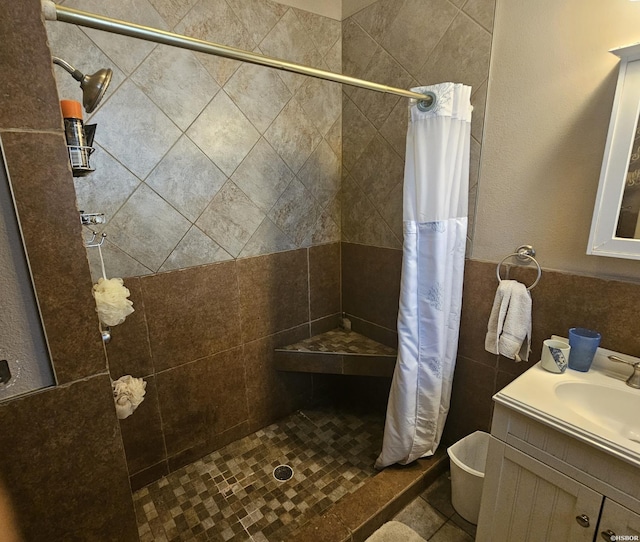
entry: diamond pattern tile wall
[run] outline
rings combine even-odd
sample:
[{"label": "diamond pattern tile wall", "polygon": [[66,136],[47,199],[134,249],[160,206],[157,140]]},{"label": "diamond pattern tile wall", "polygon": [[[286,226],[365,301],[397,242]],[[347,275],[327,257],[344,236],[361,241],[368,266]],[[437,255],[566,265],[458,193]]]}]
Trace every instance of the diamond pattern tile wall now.
[{"label": "diamond pattern tile wall", "polygon": [[157,46],[132,75],[132,79],[147,96],[182,130],[186,130],[218,91],[220,87],[217,83],[198,61],[193,53],[189,51],[168,46]]},{"label": "diamond pattern tile wall", "polygon": [[231,175],[242,161],[259,138],[259,134],[243,113],[223,91],[215,96],[203,112],[188,130],[187,134],[226,175]]},{"label": "diamond pattern tile wall", "polygon": [[113,156],[139,178],[144,179],[163,156],[180,137],[180,131],[175,125],[131,80],[127,80],[112,94],[107,102],[101,107],[92,120],[100,126],[108,128],[97,133],[96,140]]},{"label": "diamond pattern tile wall", "polygon": [[292,250],[297,248],[296,244],[273,223],[269,218],[266,217],[250,239],[245,245],[238,257],[248,257],[261,255],[267,252]]},{"label": "diamond pattern tile wall", "polygon": [[74,178],[78,209],[88,212],[98,209],[108,217],[113,217],[142,181],[131,172],[99,145],[95,145],[95,150],[91,158],[92,167],[95,167],[95,172],[85,177]]},{"label": "diamond pattern tile wall", "polygon": [[[112,84],[96,113],[84,121],[98,123],[92,164],[97,170],[87,177],[75,179],[79,207],[87,212],[105,212],[107,223],[103,228],[108,236],[103,250],[109,276],[135,276],[338,241],[340,237],[340,162],[342,153],[341,86],[267,68],[58,23],[46,23],[53,52],[90,73],[106,65],[115,69]],[[65,5],[190,35],[198,38],[341,72],[341,23],[268,0],[126,0],[110,6],[95,0],[66,0]],[[80,90],[67,74],[56,72],[61,97],[80,100]],[[95,252],[88,250],[94,280],[102,273]]]},{"label": "diamond pattern tile wall", "polygon": [[227,0],[229,5],[247,30],[255,43],[259,44],[284,15],[287,11],[288,7],[269,0]]},{"label": "diamond pattern tile wall", "polygon": [[215,196],[226,181],[226,177],[204,153],[186,136],[182,136],[163,158],[147,178],[146,183],[185,217],[191,221],[196,221],[211,200]]},{"label": "diamond pattern tile wall", "polygon": [[[100,0],[67,0],[64,6],[72,8],[104,15],[108,17],[145,25],[163,30],[168,30],[168,26],[148,0],[123,0],[116,2],[104,2]],[[125,74],[130,75],[135,69],[156,46],[156,44],[124,36],[116,35],[93,29],[83,29],[83,31]]]},{"label": "diamond pattern tile wall", "polygon": [[[98,172],[76,182],[78,201],[84,211],[107,213],[108,250],[113,274],[146,273],[291,249],[343,239],[366,244],[401,247],[402,168],[406,127],[405,100],[394,97],[235,61],[159,46],[102,32],[47,23],[53,51],[89,72],[106,64],[114,68],[114,79],[105,101],[91,119],[98,124],[94,162]],[[312,66],[340,71],[344,61],[345,73],[404,88],[452,78],[473,85],[472,174],[471,191],[475,194],[482,139],[482,128],[495,0],[471,0],[465,3],[430,0],[432,16],[426,19],[414,16],[422,0],[378,0],[341,23],[269,0],[129,0],[110,6],[95,0],[67,0],[66,5],[146,24]],[[79,91],[66,75],[56,73],[62,97],[79,99]],[[149,235],[151,223],[159,227],[157,239]],[[473,220],[475,197],[470,197],[470,224]],[[341,188],[340,168],[349,176]]]},{"label": "diamond pattern tile wall", "polygon": [[322,209],[326,207],[339,190],[340,170],[340,161],[326,141],[322,141],[317,147],[299,172],[299,178],[306,188],[311,192]]},{"label": "diamond pattern tile wall", "polygon": [[304,239],[315,223],[319,215],[320,209],[313,197],[300,181],[294,179],[287,188],[278,201],[272,210],[269,215],[275,224],[282,230],[300,247]]},{"label": "diamond pattern tile wall", "polygon": [[[226,0],[200,0],[187,14],[175,29],[177,33],[220,44],[246,50],[252,50],[256,44],[245,27],[232,10]],[[199,60],[220,85],[224,85],[239,66],[239,62],[220,57],[202,54],[198,54]]]},{"label": "diamond pattern tile wall", "polygon": [[232,256],[219,245],[198,228],[194,224],[162,265],[159,271],[166,271],[173,270],[232,259]]},{"label": "diamond pattern tile wall", "polygon": [[237,257],[263,220],[264,214],[232,181],[228,181],[201,215],[196,224],[206,233],[233,256]]},{"label": "diamond pattern tile wall", "polygon": [[150,0],[150,2],[170,27],[172,29],[177,25],[188,12],[199,0]]},{"label": "diamond pattern tile wall", "polygon": [[265,67],[243,63],[225,86],[225,90],[238,107],[262,134],[266,130],[290,99],[292,95],[275,70]]},{"label": "diamond pattern tile wall", "polygon": [[296,97],[307,117],[315,126],[322,136],[326,136],[328,132],[339,117],[341,113],[341,85],[335,83],[313,78],[307,78],[298,91]]},{"label": "diamond pattern tile wall", "polygon": [[[309,66],[320,67],[322,56],[317,50],[312,41],[308,38],[308,34],[304,26],[293,10],[288,10],[259,45],[262,52],[267,55],[278,58],[284,58],[290,61]],[[280,72],[279,74],[293,93],[307,78],[286,72]]]},{"label": "diamond pattern tile wall", "polygon": [[265,139],[261,138],[252,149],[245,159],[235,171],[231,179],[249,198],[257,206],[266,213],[272,208],[293,178],[293,174],[286,164]]},{"label": "diamond pattern tile wall", "polygon": [[321,140],[321,136],[296,99],[294,97],[287,105],[265,133],[265,138],[281,156],[294,173],[298,172],[306,160]]},{"label": "diamond pattern tile wall", "polygon": [[[393,22],[384,28],[380,43],[384,49],[398,61],[408,72],[412,73],[431,56],[433,49],[440,41],[445,33],[450,34],[449,27],[460,11],[447,0],[430,0],[429,5],[431,16],[427,18],[416,17],[416,12],[424,8],[424,0],[405,0],[396,13]],[[471,48],[465,48],[466,53],[470,52]]]},{"label": "diamond pattern tile wall", "polygon": [[[425,0],[379,0],[343,21],[342,44],[343,69],[346,74],[400,87],[424,86],[445,81],[453,81],[471,85],[473,107],[470,178],[468,247],[471,247],[481,146],[495,0],[450,1],[444,0],[428,0],[430,17],[417,16],[425,7]],[[341,187],[342,203],[342,240],[383,247],[400,248],[402,236],[402,188],[407,118],[406,100],[358,89],[343,87],[343,179]]]},{"label": "diamond pattern tile wall", "polygon": [[107,224],[105,231],[112,242],[129,254],[135,254],[138,261],[152,270],[158,269],[175,248],[190,227],[190,222],[143,182],[111,221]]}]

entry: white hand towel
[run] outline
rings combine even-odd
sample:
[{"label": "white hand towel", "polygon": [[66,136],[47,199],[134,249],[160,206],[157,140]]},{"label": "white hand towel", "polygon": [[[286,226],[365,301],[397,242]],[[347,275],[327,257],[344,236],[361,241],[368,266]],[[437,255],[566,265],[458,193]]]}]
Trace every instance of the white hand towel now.
[{"label": "white hand towel", "polygon": [[499,354],[499,338],[503,328],[504,322],[512,293],[514,281],[508,280],[504,280],[499,283],[495,296],[487,328],[487,332],[485,340],[485,349],[494,354]]},{"label": "white hand towel", "polygon": [[503,355],[518,362],[522,360],[527,361],[530,350],[531,332],[531,298],[529,292],[524,284],[511,280],[504,280],[499,283],[489,320],[485,342],[485,349],[491,353]]}]

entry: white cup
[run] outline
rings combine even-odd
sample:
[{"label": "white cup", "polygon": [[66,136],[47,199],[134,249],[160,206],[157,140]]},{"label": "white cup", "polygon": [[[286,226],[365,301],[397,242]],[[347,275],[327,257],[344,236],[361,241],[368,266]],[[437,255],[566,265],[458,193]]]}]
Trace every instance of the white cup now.
[{"label": "white cup", "polygon": [[570,349],[570,345],[566,342],[553,339],[548,339],[543,342],[541,361],[542,368],[553,373],[564,373],[568,365]]}]

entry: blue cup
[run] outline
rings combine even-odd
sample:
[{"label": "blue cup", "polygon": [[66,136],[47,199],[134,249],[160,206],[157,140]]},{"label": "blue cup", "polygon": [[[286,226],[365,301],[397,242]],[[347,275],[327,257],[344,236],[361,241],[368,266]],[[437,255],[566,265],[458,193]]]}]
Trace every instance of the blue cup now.
[{"label": "blue cup", "polygon": [[595,331],[584,328],[571,328],[569,331],[569,343],[571,347],[568,366],[571,369],[582,372],[587,372],[590,368],[601,339],[601,334]]}]

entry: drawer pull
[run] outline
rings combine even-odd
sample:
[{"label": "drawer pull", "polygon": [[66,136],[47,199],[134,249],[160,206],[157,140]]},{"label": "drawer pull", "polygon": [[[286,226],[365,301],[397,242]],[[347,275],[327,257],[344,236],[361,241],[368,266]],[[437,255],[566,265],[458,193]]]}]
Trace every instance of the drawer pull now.
[{"label": "drawer pull", "polygon": [[601,536],[604,540],[608,542],[612,542],[616,539],[616,535],[612,530],[608,529],[609,530],[603,531],[601,532]]},{"label": "drawer pull", "polygon": [[585,514],[581,514],[575,518],[577,522],[581,527],[588,528],[590,525],[590,517]]}]

